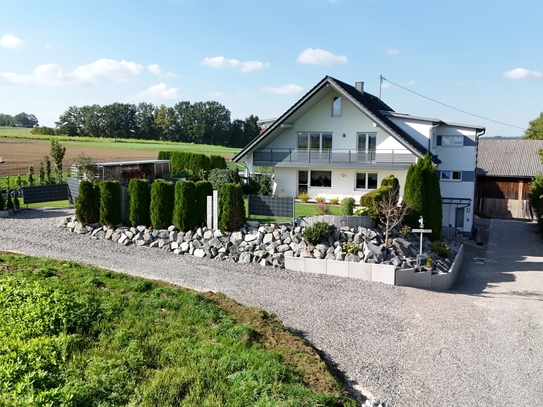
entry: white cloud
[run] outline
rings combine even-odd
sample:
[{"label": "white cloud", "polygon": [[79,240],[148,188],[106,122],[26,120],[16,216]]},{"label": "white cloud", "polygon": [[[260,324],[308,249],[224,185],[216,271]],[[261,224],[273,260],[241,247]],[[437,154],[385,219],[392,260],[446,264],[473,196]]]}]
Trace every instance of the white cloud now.
[{"label": "white cloud", "polygon": [[391,48],[392,49],[388,49],[386,53],[388,55],[398,55],[400,53],[399,50]]},{"label": "white cloud", "polygon": [[150,71],[157,76],[162,77],[169,78],[173,78],[178,76],[173,73],[165,71],[157,64],[153,64],[148,66],[149,71]]},{"label": "white cloud", "polygon": [[404,84],[409,87],[410,87],[415,85],[416,83],[416,81],[412,80],[410,81],[409,81],[406,83]]},{"label": "white cloud", "polygon": [[137,94],[129,99],[133,101],[138,102],[144,101],[149,102],[158,102],[168,100],[174,100],[182,98],[179,91],[179,88],[167,86],[165,83],[161,83],[150,87],[146,90]]},{"label": "white cloud", "polygon": [[207,57],[202,61],[202,65],[220,69],[225,68],[238,69],[246,73],[256,70],[264,69],[270,66],[268,63],[264,63],[259,61],[250,61],[242,62],[236,59],[225,59],[222,55],[217,57]]},{"label": "white cloud", "polygon": [[1,37],[0,38],[0,46],[7,48],[16,49],[22,48],[25,42],[11,34],[6,34]]},{"label": "white cloud", "polygon": [[298,62],[306,64],[324,65],[347,64],[347,56],[338,56],[333,54],[328,51],[320,49],[316,49],[308,48],[300,53],[298,57]]},{"label": "white cloud", "polygon": [[294,94],[299,93],[303,91],[303,89],[301,86],[293,84],[289,84],[287,85],[283,85],[279,87],[263,87],[262,90],[267,93],[282,94]]},{"label": "white cloud", "polygon": [[7,79],[10,83],[18,85],[36,85],[55,86],[69,84],[79,85],[84,84],[94,84],[111,81],[118,82],[124,82],[135,76],[139,75],[143,70],[143,66],[133,62],[121,61],[117,61],[109,59],[101,59],[90,64],[77,67],[74,71],[65,73],[59,65],[53,64],[44,64],[35,68],[32,74],[19,74],[8,72],[0,74],[3,78]]},{"label": "white cloud", "polygon": [[503,76],[510,79],[517,79],[521,80],[526,79],[533,79],[542,77],[543,75],[541,72],[535,71],[531,71],[527,69],[523,68],[518,68],[514,69],[504,73]]}]

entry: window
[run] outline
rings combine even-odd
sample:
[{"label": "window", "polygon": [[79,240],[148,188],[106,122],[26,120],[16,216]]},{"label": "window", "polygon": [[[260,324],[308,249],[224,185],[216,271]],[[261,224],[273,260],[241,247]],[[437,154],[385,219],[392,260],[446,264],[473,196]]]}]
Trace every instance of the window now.
[{"label": "window", "polygon": [[462,179],[462,172],[460,171],[454,171],[444,170],[446,171],[441,171],[441,180],[454,181],[461,181]]},{"label": "window", "polygon": [[299,171],[298,174],[298,194],[305,193],[307,193],[308,189],[308,171]]},{"label": "window", "polygon": [[320,187],[327,188],[331,187],[331,171],[304,171],[298,171],[298,193],[307,192],[308,186],[313,187]]},{"label": "window", "polygon": [[316,133],[298,132],[298,149],[305,149],[309,148],[313,150],[327,150],[332,149],[332,133]]},{"label": "window", "polygon": [[333,98],[332,111],[332,117],[341,117],[342,112],[341,109],[341,97],[335,97]]},{"label": "window", "polygon": [[378,183],[378,174],[376,173],[356,173],[356,189],[377,189]]},{"label": "window", "polygon": [[358,150],[361,151],[375,151],[376,149],[376,141],[377,133],[358,133]]},{"label": "window", "polygon": [[463,146],[464,144],[464,136],[460,135],[451,136],[439,135],[437,137],[437,145],[446,147],[453,146]]}]

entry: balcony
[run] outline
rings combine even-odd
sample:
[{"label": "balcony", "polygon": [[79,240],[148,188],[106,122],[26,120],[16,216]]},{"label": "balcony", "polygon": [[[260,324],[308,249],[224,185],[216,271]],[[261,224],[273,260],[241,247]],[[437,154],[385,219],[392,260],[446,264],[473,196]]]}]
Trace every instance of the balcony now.
[{"label": "balcony", "polygon": [[329,166],[362,167],[369,165],[375,165],[380,167],[395,166],[407,166],[416,162],[417,157],[406,149],[380,149],[368,151],[331,149],[295,149],[273,148],[271,149],[257,149],[253,154],[253,165],[258,166]]}]

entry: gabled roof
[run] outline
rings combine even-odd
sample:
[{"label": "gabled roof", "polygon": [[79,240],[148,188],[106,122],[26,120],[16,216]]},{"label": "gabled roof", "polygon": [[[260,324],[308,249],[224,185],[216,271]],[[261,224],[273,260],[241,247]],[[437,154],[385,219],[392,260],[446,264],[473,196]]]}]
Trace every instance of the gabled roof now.
[{"label": "gabled roof", "polygon": [[[380,99],[366,92],[360,92],[353,86],[328,76],[326,76],[296,103],[274,122],[267,129],[254,139],[237,154],[233,157],[233,161],[237,162],[247,154],[257,148],[259,144],[263,141],[276,130],[281,128],[282,124],[289,123],[289,119],[294,118],[296,114],[305,108],[309,110],[312,98],[327,88],[331,87],[344,96],[381,127],[391,134],[409,150],[418,156],[422,157],[428,150],[406,132],[390,120],[383,112],[393,112],[393,110]],[[433,159],[437,164],[441,161],[434,156]]]},{"label": "gabled roof", "polygon": [[509,177],[524,177],[529,178],[533,177],[538,173],[543,172],[543,168],[538,151],[543,148],[543,140],[503,139],[479,138],[478,156],[477,175],[482,176]]}]

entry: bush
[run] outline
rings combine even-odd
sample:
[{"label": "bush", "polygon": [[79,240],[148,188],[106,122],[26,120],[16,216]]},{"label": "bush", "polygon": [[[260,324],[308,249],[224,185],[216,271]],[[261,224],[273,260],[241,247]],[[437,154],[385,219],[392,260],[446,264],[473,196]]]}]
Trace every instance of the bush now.
[{"label": "bush", "polygon": [[160,160],[170,160],[171,155],[172,151],[159,151],[157,159]]},{"label": "bush", "polygon": [[245,195],[252,195],[271,196],[273,191],[273,181],[271,177],[265,174],[253,174],[248,177],[244,179],[247,181],[243,185],[243,190]]},{"label": "bush", "polygon": [[315,199],[316,203],[318,204],[326,202],[326,199],[324,197],[318,196]]},{"label": "bush", "polygon": [[354,217],[355,216],[367,216],[371,217],[376,220],[379,218],[379,213],[376,207],[374,206],[366,207],[368,206],[361,206],[353,212]]},{"label": "bush", "polygon": [[234,170],[226,169],[211,169],[208,179],[210,183],[211,182],[213,190],[217,190],[220,191],[222,185],[229,183],[233,183],[235,184],[240,183],[240,178],[238,172]]},{"label": "bush", "polygon": [[[336,198],[331,198],[330,200],[330,204],[333,205],[338,205],[340,201],[339,202],[339,198],[335,197]],[[354,199],[353,202],[354,204]]]},{"label": "bush", "polygon": [[341,200],[341,214],[345,216],[352,216],[354,208],[355,202],[354,198],[350,197],[348,197]]},{"label": "bush", "polygon": [[150,208],[150,188],[146,179],[131,179],[128,184],[127,197],[127,210],[129,225],[134,226],[142,225],[149,226],[150,224],[150,218],[149,214]]},{"label": "bush", "polygon": [[100,217],[100,191],[97,185],[87,180],[83,180],[80,182],[78,195],[75,204],[75,214],[77,219],[81,224],[86,225],[92,224],[98,222]]},{"label": "bush", "polygon": [[205,179],[211,168],[209,157],[204,154],[192,154],[190,158],[188,167],[192,174],[193,178],[200,180]]},{"label": "bush", "polygon": [[227,165],[226,161],[224,157],[219,155],[210,155],[209,157],[211,169],[226,169]]},{"label": "bush", "polygon": [[431,244],[430,248],[432,252],[439,256],[443,258],[448,258],[450,254],[450,248],[445,242],[437,241]]},{"label": "bush", "polygon": [[317,215],[329,215],[331,214],[330,205],[323,200],[322,200],[318,203],[317,208]]},{"label": "bush", "polygon": [[543,173],[538,173],[534,178],[530,184],[529,192],[528,196],[530,204],[534,209],[536,213],[539,232],[543,235]]},{"label": "bush", "polygon": [[226,183],[222,185],[219,192],[219,229],[229,231],[235,231],[241,228],[245,221],[245,206],[241,184]]},{"label": "bush", "polygon": [[306,203],[309,201],[309,196],[307,192],[300,192],[298,196],[301,202]]},{"label": "bush", "polygon": [[301,236],[308,242],[313,245],[316,245],[326,240],[329,235],[330,235],[331,229],[330,225],[326,222],[316,222],[314,225],[306,227]]},{"label": "bush", "polygon": [[172,225],[172,220],[174,205],[174,183],[160,179],[157,179],[151,186],[150,217],[153,228],[158,229],[165,229]]},{"label": "bush", "polygon": [[121,221],[121,190],[120,183],[117,181],[104,180],[99,182],[98,185],[100,192],[100,210],[99,221],[101,225],[117,226]]},{"label": "bush", "polygon": [[184,231],[192,230],[196,226],[197,222],[196,188],[196,184],[192,181],[180,181],[175,184],[175,196],[172,222],[179,230]]},{"label": "bush", "polygon": [[207,181],[197,181],[196,184],[196,207],[195,205],[196,213],[196,225],[205,224],[206,220],[207,210],[207,196],[212,196],[213,190],[211,182]]}]

